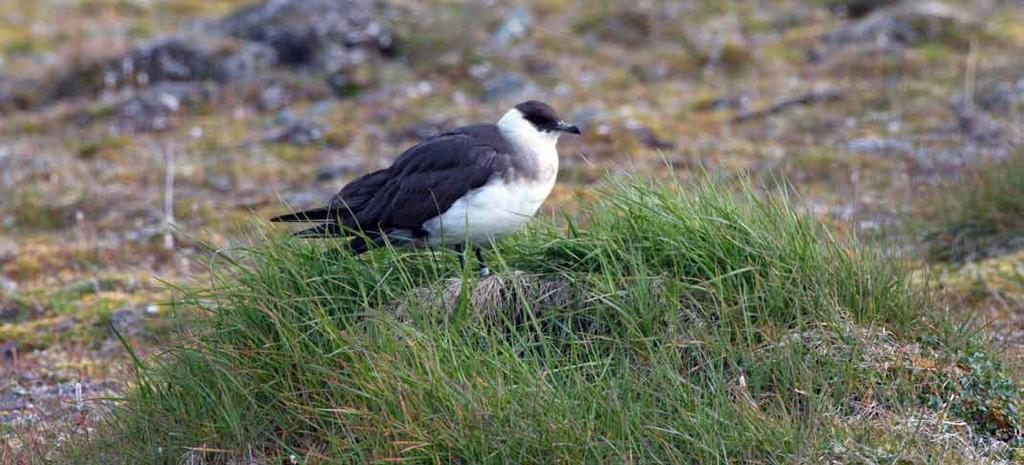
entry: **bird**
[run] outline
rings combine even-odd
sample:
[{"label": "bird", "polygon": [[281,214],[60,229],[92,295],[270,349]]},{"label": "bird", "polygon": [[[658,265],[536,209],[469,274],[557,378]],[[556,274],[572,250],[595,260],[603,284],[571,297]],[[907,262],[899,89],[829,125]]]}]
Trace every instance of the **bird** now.
[{"label": "bird", "polygon": [[487,277],[490,273],[480,248],[516,231],[532,219],[555,185],[559,162],[556,143],[562,134],[582,134],[578,127],[563,120],[551,106],[541,101],[531,100],[514,105],[495,123],[474,124],[445,131],[427,138],[404,151],[389,167],[368,173],[347,184],[322,207],[276,216],[269,221],[316,223],[291,235],[303,238],[345,238],[350,251],[357,255],[386,243],[404,247],[440,246],[455,249],[464,270],[467,247],[473,250],[480,266],[480,277]]}]

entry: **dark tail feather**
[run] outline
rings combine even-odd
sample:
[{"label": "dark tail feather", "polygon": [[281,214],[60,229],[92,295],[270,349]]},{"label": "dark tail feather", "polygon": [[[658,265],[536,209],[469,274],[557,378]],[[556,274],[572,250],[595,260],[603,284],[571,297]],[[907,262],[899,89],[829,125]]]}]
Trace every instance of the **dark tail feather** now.
[{"label": "dark tail feather", "polygon": [[367,241],[362,237],[355,237],[349,242],[349,246],[352,251],[356,254],[360,254],[365,252],[369,250],[369,245]]},{"label": "dark tail feather", "polygon": [[271,222],[315,222],[332,220],[337,212],[326,207],[322,207],[289,214],[281,215],[270,219]]},{"label": "dark tail feather", "polygon": [[298,231],[292,234],[293,237],[308,238],[346,237],[348,236],[338,223],[325,223],[316,226]]},{"label": "dark tail feather", "polygon": [[353,236],[337,223],[326,223],[298,231],[292,234],[293,237],[304,238],[319,238],[352,237],[348,245],[350,250],[356,254],[360,254],[369,250],[371,245],[378,246],[383,243],[383,237],[377,234],[372,234],[365,238],[361,236]]}]

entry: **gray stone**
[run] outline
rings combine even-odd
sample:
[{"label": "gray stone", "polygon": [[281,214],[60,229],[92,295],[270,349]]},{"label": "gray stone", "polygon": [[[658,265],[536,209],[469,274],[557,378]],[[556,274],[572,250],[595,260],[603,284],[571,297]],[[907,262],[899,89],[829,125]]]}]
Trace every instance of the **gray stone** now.
[{"label": "gray stone", "polygon": [[[6,364],[15,361],[17,357],[18,351],[17,345],[12,342],[6,342],[4,343],[0,343],[0,363]],[[4,410],[1,406],[0,410]]]},{"label": "gray stone", "polygon": [[365,162],[351,157],[346,157],[341,161],[320,166],[317,171],[316,177],[318,182],[324,182],[332,180],[351,174],[355,174],[361,172],[365,169]]},{"label": "gray stone", "polygon": [[213,90],[200,83],[190,82],[177,83],[165,82],[140,90],[120,105],[117,112],[119,124],[122,130],[133,131],[161,131],[171,128],[170,118],[186,109],[196,107],[212,99]]},{"label": "gray stone", "polygon": [[194,45],[194,41],[189,41],[176,37],[163,39],[139,48],[128,56],[120,60],[121,72],[119,78],[139,84],[157,83],[169,81],[176,82],[218,79],[223,77],[223,70],[216,59],[208,52]]},{"label": "gray stone", "polygon": [[753,96],[749,93],[743,92],[735,95],[724,96],[715,98],[699,103],[695,109],[699,111],[713,111],[736,110],[743,110],[748,108],[753,100]]},{"label": "gray stone", "polygon": [[[19,248],[17,243],[13,240],[4,236],[0,236],[0,262],[2,262],[14,258],[18,254]],[[2,168],[2,164],[0,164],[0,168]]]},{"label": "gray stone", "polygon": [[505,19],[492,36],[491,40],[491,44],[498,47],[506,47],[512,45],[513,42],[527,37],[534,22],[534,18],[530,10],[525,6],[519,6],[510,12]]},{"label": "gray stone", "polygon": [[69,71],[56,81],[50,96],[50,100],[93,94],[104,89],[117,89],[125,87],[143,87],[166,82],[192,82],[225,79],[230,75],[223,66],[222,57],[203,46],[213,46],[211,41],[198,38],[170,37],[156,40],[142,46],[120,58],[100,63],[87,64]]},{"label": "gray stone", "polygon": [[884,153],[891,152],[904,153],[908,154],[913,152],[914,148],[912,144],[906,140],[891,138],[884,138],[868,137],[849,141],[845,146],[848,151],[855,153]]},{"label": "gray stone", "polygon": [[22,396],[15,394],[5,393],[0,395],[0,411],[15,411],[23,409],[28,406],[28,400]]},{"label": "gray stone", "polygon": [[1006,133],[1001,123],[983,111],[979,111],[978,106],[962,96],[955,96],[951,104],[951,110],[963,135],[970,141],[980,143],[997,143],[1003,140]]},{"label": "gray stone", "polygon": [[280,85],[274,84],[261,90],[258,99],[258,106],[263,111],[276,111],[281,109],[288,105],[291,101],[291,97],[287,89]]},{"label": "gray stone", "polygon": [[[41,93],[44,102],[86,95],[94,95],[103,90],[142,87],[164,82],[226,82],[240,79],[275,66],[310,68],[328,75],[342,74],[354,67],[393,55],[394,35],[385,23],[394,15],[384,2],[372,0],[269,0],[246,8],[185,35],[164,37],[149,42],[116,59],[79,65],[67,71]],[[14,102],[17,95],[0,86],[6,100]]]},{"label": "gray stone", "polygon": [[651,128],[635,120],[630,120],[625,123],[626,128],[637,140],[646,147],[658,150],[667,150],[675,147],[675,143],[671,141],[660,139]]},{"label": "gray stone", "polygon": [[142,317],[139,311],[133,308],[123,308],[114,312],[111,316],[111,324],[116,331],[126,336],[133,336],[138,335],[141,331],[141,326],[140,322]]},{"label": "gray stone", "polygon": [[861,42],[874,42],[881,45],[898,44],[906,45],[924,41],[939,40],[954,36],[960,30],[974,25],[977,21],[960,9],[937,1],[912,1],[878,9],[860,20],[846,24],[825,34],[821,39],[827,44],[835,46]]},{"label": "gray stone", "polygon": [[18,283],[0,274],[0,295],[8,295],[13,293],[17,291],[18,287]]},{"label": "gray stone", "polygon": [[229,81],[236,80],[255,75],[260,72],[270,69],[278,63],[276,51],[267,44],[252,42],[242,42],[232,47],[232,52],[218,58],[222,79]]},{"label": "gray stone", "polygon": [[389,140],[396,143],[401,143],[410,140],[418,141],[436,135],[445,129],[453,125],[452,121],[443,115],[435,115],[422,119],[407,127],[389,133]]},{"label": "gray stone", "polygon": [[978,90],[975,96],[975,102],[978,107],[983,110],[1001,116],[1012,116],[1016,114],[1024,113],[1024,77],[1014,81],[1010,80],[1006,81],[991,83]]},{"label": "gray stone", "polygon": [[0,322],[10,322],[15,320],[19,316],[20,312],[17,306],[13,305],[4,304],[0,304]]},{"label": "gray stone", "polygon": [[834,12],[842,16],[855,19],[863,17],[880,8],[892,5],[897,3],[901,0],[830,0],[828,3],[830,9]]},{"label": "gray stone", "polygon": [[515,73],[502,73],[484,81],[484,90],[480,100],[487,103],[503,102],[515,99],[522,99],[530,94],[536,94],[537,88],[534,84],[524,77]]},{"label": "gray stone", "polygon": [[305,191],[287,192],[282,194],[282,198],[288,205],[299,206],[307,206],[321,203],[331,194],[325,194],[324,192],[310,191]]},{"label": "gray stone", "polygon": [[245,40],[266,44],[275,51],[277,64],[288,66],[311,66],[327,72],[335,72],[352,64],[363,62],[374,56],[390,55],[394,45],[394,33],[380,20],[388,16],[387,6],[382,2],[373,0],[268,0],[253,6],[244,8],[220,21],[217,26],[220,31]]},{"label": "gray stone", "polygon": [[569,113],[568,120],[579,127],[584,133],[592,128],[598,123],[608,118],[607,112],[599,108],[591,106],[585,106],[573,110]]},{"label": "gray stone", "polygon": [[625,9],[597,16],[580,22],[577,27],[578,32],[602,41],[613,42],[634,46],[649,42],[652,38],[653,28],[651,13],[639,9],[633,10]]},{"label": "gray stone", "polygon": [[323,141],[324,134],[321,125],[306,121],[298,121],[268,138],[264,141],[274,143],[283,143],[295,145],[309,145]]}]

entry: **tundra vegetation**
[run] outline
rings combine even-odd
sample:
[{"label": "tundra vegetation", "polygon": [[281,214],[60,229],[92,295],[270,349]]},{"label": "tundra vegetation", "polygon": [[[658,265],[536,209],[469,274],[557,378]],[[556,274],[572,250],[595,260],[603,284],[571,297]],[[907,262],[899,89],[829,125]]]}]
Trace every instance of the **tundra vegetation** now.
[{"label": "tundra vegetation", "polygon": [[[232,1],[8,0],[0,14],[0,463],[156,463],[508,462],[1011,463],[1022,458],[1021,394],[1024,296],[1024,133],[1024,11],[1018,2],[837,0],[631,2],[550,0],[480,2],[335,0]],[[332,243],[291,241],[258,219],[319,203],[356,175],[386,165],[403,148],[445,127],[498,118],[505,107],[530,97],[546,100],[583,128],[584,137],[563,143],[559,183],[533,227],[487,250],[499,273],[491,280],[461,275],[451,253],[385,249],[357,259],[333,253]]]}]

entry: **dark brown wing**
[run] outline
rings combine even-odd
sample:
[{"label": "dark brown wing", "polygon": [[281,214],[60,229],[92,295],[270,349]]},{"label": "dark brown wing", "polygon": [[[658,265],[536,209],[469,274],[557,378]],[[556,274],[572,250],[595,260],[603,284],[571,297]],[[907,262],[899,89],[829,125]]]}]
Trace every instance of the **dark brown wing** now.
[{"label": "dark brown wing", "polygon": [[445,212],[457,200],[471,190],[482,186],[498,173],[504,172],[511,164],[508,152],[488,141],[469,134],[455,133],[440,136],[420,144],[405,154],[389,169],[390,174],[369,198],[355,197],[359,209],[353,207],[355,223],[348,226],[385,231],[396,229],[419,230],[424,222]]},{"label": "dark brown wing", "polygon": [[419,230],[424,222],[443,213],[457,200],[471,190],[482,186],[497,173],[505,171],[511,164],[509,148],[494,125],[477,125],[457,129],[428,139],[405,151],[391,167],[362,176],[347,185],[333,197],[327,207],[276,217],[274,221],[307,221],[341,223],[347,227],[386,232],[395,229]]}]

